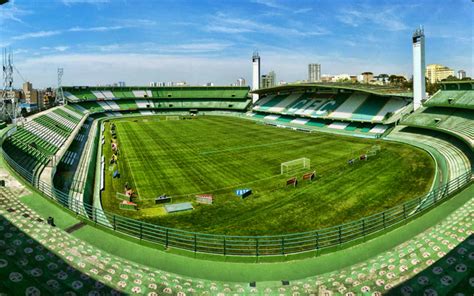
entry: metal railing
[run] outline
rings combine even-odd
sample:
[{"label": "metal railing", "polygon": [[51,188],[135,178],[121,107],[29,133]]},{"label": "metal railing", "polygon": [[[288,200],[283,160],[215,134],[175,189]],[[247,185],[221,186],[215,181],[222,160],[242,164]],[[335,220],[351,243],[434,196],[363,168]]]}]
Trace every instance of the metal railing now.
[{"label": "metal railing", "polygon": [[[71,198],[68,194],[50,186],[41,181],[35,182],[32,174],[16,163],[6,152],[2,150],[3,157],[12,169],[46,196],[80,216],[90,220],[96,224],[135,238],[165,246],[199,252],[225,255],[258,256],[284,255],[311,251],[338,246],[377,233],[414,217],[427,211],[448,198],[454,193],[471,183],[472,172],[469,171],[424,195],[382,212],[347,223],[331,227],[305,232],[280,235],[252,236],[236,236],[198,233],[165,227],[124,217],[98,209],[92,206]],[[79,211],[82,207],[85,211]]]}]

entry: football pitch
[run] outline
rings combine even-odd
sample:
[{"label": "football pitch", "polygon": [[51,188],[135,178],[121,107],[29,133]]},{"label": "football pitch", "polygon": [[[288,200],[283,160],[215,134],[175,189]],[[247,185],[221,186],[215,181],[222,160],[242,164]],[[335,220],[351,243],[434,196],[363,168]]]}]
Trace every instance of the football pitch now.
[{"label": "football pitch", "polygon": [[[426,152],[408,145],[383,141],[341,136],[324,133],[307,133],[262,125],[250,120],[224,116],[202,116],[192,119],[167,121],[164,116],[115,119],[105,123],[105,144],[103,148],[106,164],[105,189],[102,193],[102,204],[105,210],[129,217],[185,230],[233,235],[269,235],[312,230],[351,221],[386,209],[418,196],[428,191],[431,185],[434,173],[434,162]],[[170,196],[173,203],[192,202],[195,210],[169,214],[164,209],[163,204],[155,205],[154,199],[163,194]],[[140,206],[138,211],[120,210],[116,192],[124,193],[126,183],[138,194],[134,201]],[[281,175],[281,163],[304,157],[310,159],[311,168],[288,174]],[[110,125],[112,121],[115,125],[119,151],[117,164],[109,164],[112,153]],[[376,156],[349,165],[348,160],[365,153],[377,144],[381,149]],[[195,203],[195,194],[213,194],[213,205]],[[252,194],[243,200],[235,195],[235,189],[252,189]],[[312,181],[302,180],[302,175],[309,171],[316,171],[316,178]],[[298,177],[298,187],[286,186],[286,181],[292,177]],[[120,178],[111,177],[115,169],[119,171]]]}]

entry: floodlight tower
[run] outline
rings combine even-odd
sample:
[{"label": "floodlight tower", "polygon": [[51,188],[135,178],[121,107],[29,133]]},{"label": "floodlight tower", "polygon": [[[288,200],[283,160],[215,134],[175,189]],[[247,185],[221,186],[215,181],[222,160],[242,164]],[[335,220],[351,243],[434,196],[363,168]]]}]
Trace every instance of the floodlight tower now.
[{"label": "floodlight tower", "polygon": [[[253,75],[252,90],[258,90],[260,87],[260,57],[257,51],[254,51],[252,59]],[[259,99],[259,95],[257,94],[253,94],[253,103],[254,103]]]},{"label": "floodlight tower", "polygon": [[413,84],[414,106],[414,110],[418,109],[421,105],[426,96],[425,65],[425,39],[424,30],[421,25],[413,34],[412,40],[413,52]]},{"label": "floodlight tower", "polygon": [[57,87],[55,101],[55,105],[64,105],[65,103],[64,95],[62,87],[62,79],[64,71],[64,69],[62,68],[58,68],[57,71]]},{"label": "floodlight tower", "polygon": [[11,50],[9,52],[5,48],[2,53],[3,71],[3,90],[1,99],[0,104],[0,111],[2,118],[2,120],[11,119],[12,123],[16,123],[17,108],[16,103],[15,97],[13,89],[13,54]]}]

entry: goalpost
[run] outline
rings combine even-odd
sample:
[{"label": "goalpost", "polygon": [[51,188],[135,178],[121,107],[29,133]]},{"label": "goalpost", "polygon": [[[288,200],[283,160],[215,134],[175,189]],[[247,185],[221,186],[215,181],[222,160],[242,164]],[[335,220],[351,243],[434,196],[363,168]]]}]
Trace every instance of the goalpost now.
[{"label": "goalpost", "polygon": [[310,169],[310,159],[308,158],[301,158],[297,159],[281,163],[281,174],[285,174],[287,173],[301,171]]}]

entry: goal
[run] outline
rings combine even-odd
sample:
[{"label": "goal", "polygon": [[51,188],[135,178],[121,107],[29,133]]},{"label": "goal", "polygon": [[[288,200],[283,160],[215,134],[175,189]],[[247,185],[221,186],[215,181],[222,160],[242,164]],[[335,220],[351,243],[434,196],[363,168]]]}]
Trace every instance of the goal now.
[{"label": "goal", "polygon": [[310,169],[310,159],[308,158],[301,158],[297,159],[281,163],[281,174],[285,174]]}]

